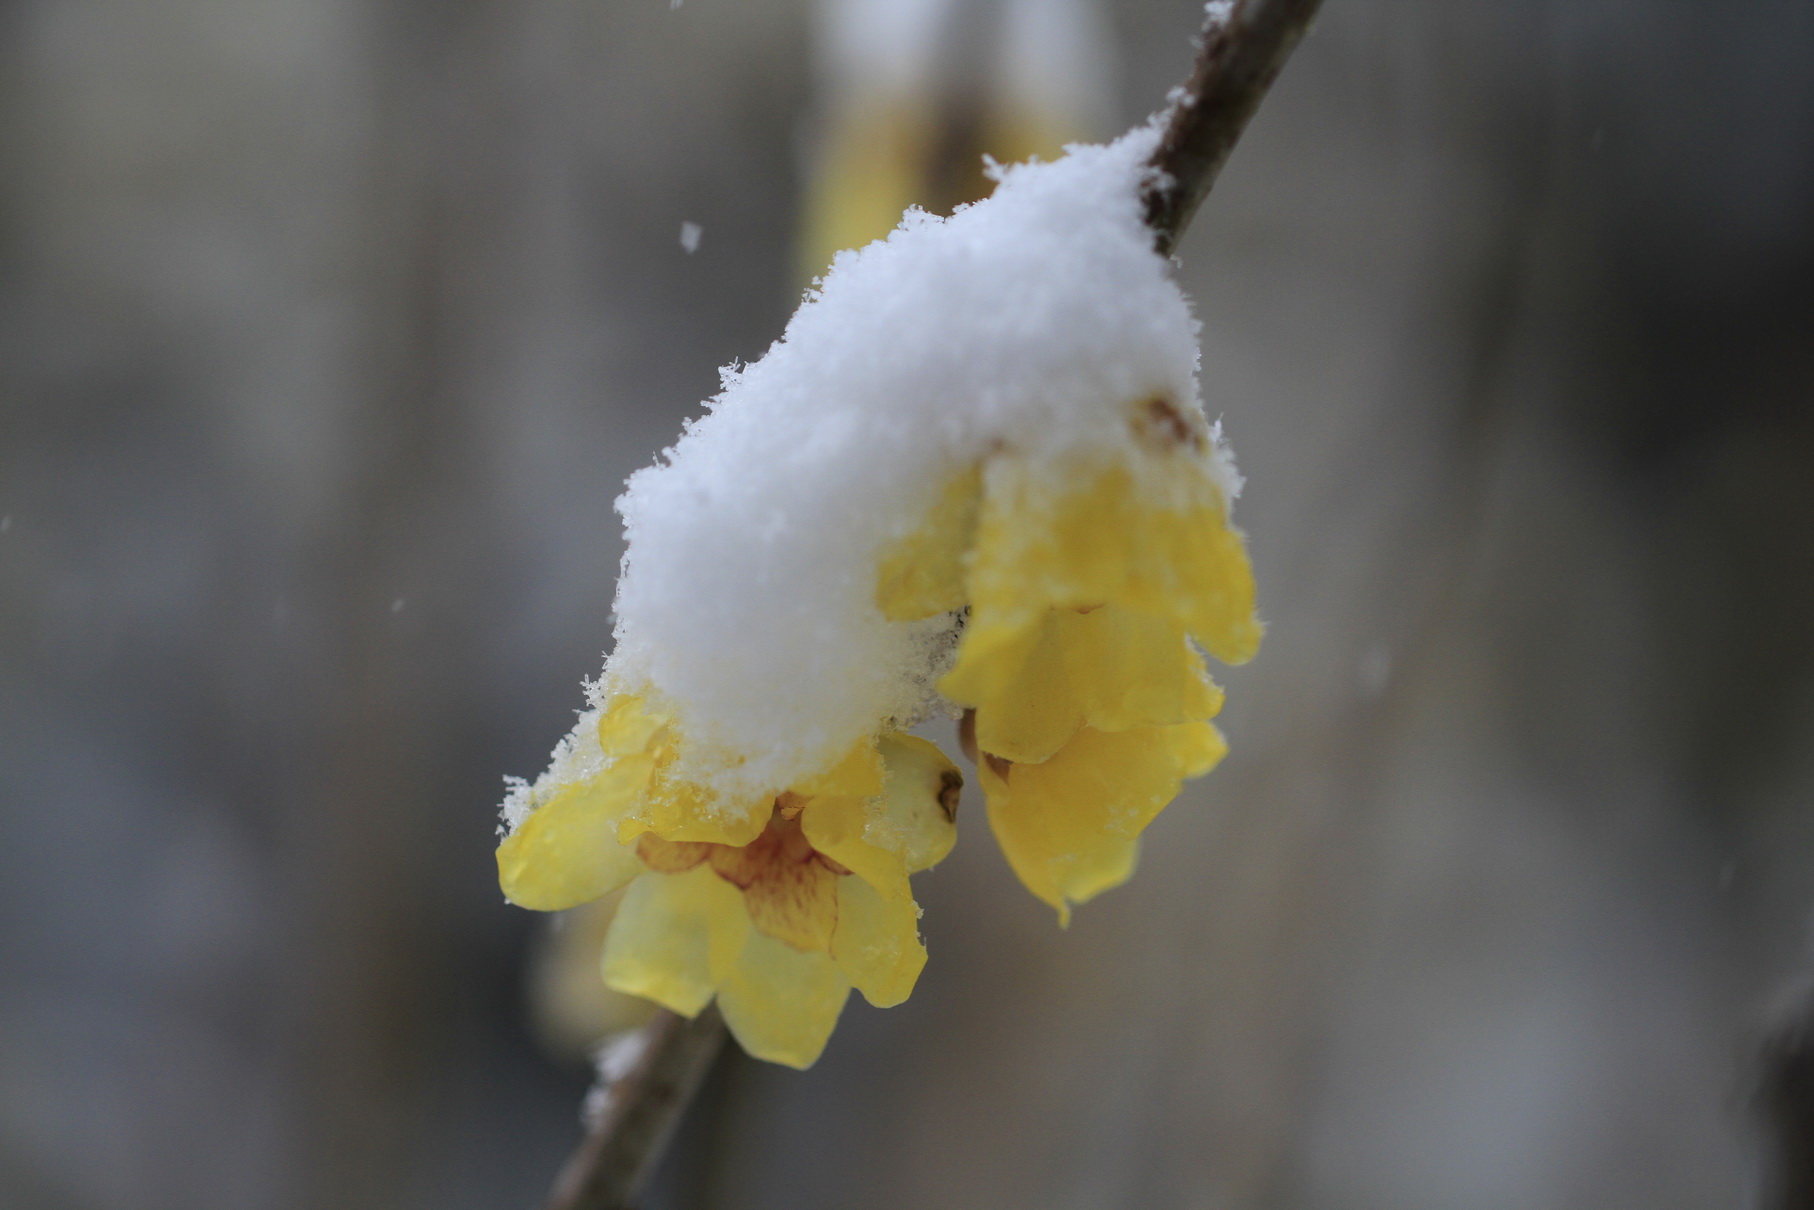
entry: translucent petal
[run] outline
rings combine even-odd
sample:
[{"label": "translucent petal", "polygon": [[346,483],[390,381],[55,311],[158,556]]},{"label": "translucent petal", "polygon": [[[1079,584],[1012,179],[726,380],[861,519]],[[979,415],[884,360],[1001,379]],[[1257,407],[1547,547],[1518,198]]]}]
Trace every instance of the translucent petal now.
[{"label": "translucent petal", "polygon": [[913,621],[960,609],[967,603],[965,558],[975,535],[982,498],[981,468],[972,467],[948,480],[931,510],[918,528],[883,551],[879,564],[877,604],[889,621]]},{"label": "translucent petal", "polygon": [[714,949],[738,949],[748,928],[741,892],[718,877],[709,867],[702,866],[683,874],[646,874],[630,886],[607,940],[602,959],[603,980],[614,990],[651,999],[676,1012],[692,1017],[710,1001],[716,984],[712,961]]},{"label": "translucent petal", "polygon": [[956,819],[963,782],[961,771],[934,743],[905,733],[888,733],[878,742],[887,770],[886,788],[877,810],[871,809],[865,837],[872,843],[898,853],[910,874],[935,866],[950,852],[956,841]]},{"label": "translucent petal", "polygon": [[864,799],[842,797],[811,799],[799,816],[803,833],[815,850],[833,859],[884,895],[897,898],[910,898],[907,880],[908,869],[899,853],[869,843],[864,837],[870,820]]},{"label": "translucent petal", "polygon": [[590,782],[566,786],[536,810],[499,847],[496,854],[501,888],[509,901],[533,910],[561,910],[595,899],[623,885],[643,869],[634,852],[617,841],[618,820],[639,801],[650,774],[650,761],[640,756],[620,759]]},{"label": "translucent petal", "polygon": [[648,869],[657,873],[676,874],[690,870],[708,859],[713,846],[702,842],[668,841],[651,832],[646,832],[637,837],[633,850]]},{"label": "translucent petal", "polygon": [[1012,867],[1031,892],[1058,910],[1062,921],[1068,921],[1069,904],[1083,902],[1131,877],[1137,857],[1137,836],[1176,795],[1184,777],[1207,771],[1225,750],[1218,732],[1208,722],[1107,733],[1085,727],[1051,759],[1041,764],[984,765],[983,781],[991,825]]},{"label": "translucent petal", "polygon": [[719,1006],[732,1033],[751,1056],[804,1069],[819,1057],[837,1021],[851,985],[829,954],[803,952],[752,930],[734,956],[717,962]]},{"label": "translucent petal", "polygon": [[649,749],[651,742],[668,723],[667,716],[649,711],[641,695],[617,694],[610,699],[599,718],[598,735],[601,747],[608,756],[628,756],[642,753]]},{"label": "translucent petal", "polygon": [[910,898],[887,898],[860,878],[839,879],[838,922],[830,952],[847,978],[874,1006],[886,1008],[901,1003],[909,996],[928,956],[918,936],[918,909]]}]

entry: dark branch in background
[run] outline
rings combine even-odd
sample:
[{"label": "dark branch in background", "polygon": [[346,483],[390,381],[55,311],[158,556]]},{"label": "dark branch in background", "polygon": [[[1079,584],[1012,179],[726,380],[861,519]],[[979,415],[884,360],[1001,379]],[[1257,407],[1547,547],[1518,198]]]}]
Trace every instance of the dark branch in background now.
[{"label": "dark branch in background", "polygon": [[[1169,256],[1270,85],[1314,18],[1320,0],[1235,0],[1226,9],[1210,8],[1191,81],[1172,96],[1166,129],[1151,164],[1160,172],[1142,199],[1160,253]],[[616,1080],[601,1074],[604,1102],[558,1180],[546,1210],[627,1210],[650,1174],[678,1120],[722,1043],[725,1028],[715,1008],[709,1007],[693,1021],[665,1011],[643,1031],[635,1063]]]},{"label": "dark branch in background", "polygon": [[590,1114],[587,1134],[558,1177],[546,1210],[627,1210],[652,1173],[684,1111],[722,1045],[726,1030],[716,1006],[708,1006],[692,1020],[665,1010],[626,1041],[633,1049],[626,1071],[612,1072],[609,1057],[601,1063],[599,1094],[603,1099]]},{"label": "dark branch in background", "polygon": [[1314,20],[1321,0],[1233,0],[1232,5],[1210,5],[1192,78],[1172,97],[1166,129],[1150,163],[1161,173],[1144,193],[1145,215],[1160,254],[1170,256],[1257,107],[1288,58]]},{"label": "dark branch in background", "polygon": [[1759,1056],[1755,1106],[1762,1116],[1765,1133],[1766,1190],[1759,1205],[1764,1210],[1814,1210],[1814,998],[1806,988],[1792,998],[1771,1029]]}]

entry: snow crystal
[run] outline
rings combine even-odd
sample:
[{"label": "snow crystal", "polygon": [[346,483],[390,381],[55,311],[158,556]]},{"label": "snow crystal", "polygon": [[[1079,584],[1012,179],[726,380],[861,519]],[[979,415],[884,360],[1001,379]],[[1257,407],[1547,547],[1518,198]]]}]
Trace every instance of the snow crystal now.
[{"label": "snow crystal", "polygon": [[1214,29],[1227,25],[1232,17],[1234,9],[1234,0],[1207,0],[1205,7],[1205,15],[1207,24]]},{"label": "snow crystal", "polygon": [[689,221],[683,221],[680,228],[679,242],[684,251],[690,255],[696,251],[699,246],[703,230],[699,224]]},{"label": "snow crystal", "polygon": [[595,1128],[607,1111],[618,1085],[642,1062],[653,1041],[653,1032],[648,1026],[611,1035],[596,1048],[593,1058],[596,1079],[582,1103],[580,1120],[587,1129]]},{"label": "snow crystal", "polygon": [[605,770],[607,761],[598,737],[599,710],[589,710],[581,713],[574,729],[555,747],[549,767],[533,784],[516,777],[505,777],[506,794],[500,809],[504,824],[509,831],[514,831],[561,786],[590,780]]}]

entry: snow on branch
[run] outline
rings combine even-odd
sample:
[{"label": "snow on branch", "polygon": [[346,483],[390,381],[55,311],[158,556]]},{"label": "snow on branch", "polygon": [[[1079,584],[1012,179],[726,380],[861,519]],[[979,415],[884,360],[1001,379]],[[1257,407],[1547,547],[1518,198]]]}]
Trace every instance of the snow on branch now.
[{"label": "snow on branch", "polygon": [[1150,163],[1159,173],[1144,193],[1145,216],[1160,254],[1170,256],[1256,109],[1301,38],[1310,30],[1321,0],[1209,0],[1194,71],[1188,83],[1172,92],[1163,135]]}]

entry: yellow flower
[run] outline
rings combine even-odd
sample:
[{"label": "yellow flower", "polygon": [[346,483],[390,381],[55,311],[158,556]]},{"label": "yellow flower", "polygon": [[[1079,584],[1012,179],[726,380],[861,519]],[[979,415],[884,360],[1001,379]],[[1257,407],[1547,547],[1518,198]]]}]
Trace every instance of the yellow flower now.
[{"label": "yellow flower", "polygon": [[991,826],[1018,877],[1067,922],[1070,907],[1126,880],[1133,872],[1140,832],[1177,794],[1182,780],[1209,771],[1226,751],[1221,735],[1208,721],[1220,710],[1222,694],[1209,678],[1196,645],[1230,664],[1251,659],[1260,638],[1250,569],[1241,535],[1230,526],[1213,443],[1200,414],[1161,395],[1137,400],[1125,412],[1132,438],[1124,447],[1051,465],[1003,448],[951,480],[922,523],[884,554],[876,598],[888,619],[902,621],[969,609],[955,665],[938,684],[946,699],[968,708],[963,737],[980,765]]},{"label": "yellow flower", "polygon": [[501,885],[510,901],[537,910],[563,910],[629,885],[605,943],[601,970],[606,984],[692,1017],[716,996],[728,1025],[748,1053],[803,1069],[817,1059],[853,986],[879,1007],[904,1001],[926,960],[907,876],[939,862],[951,849],[961,776],[935,746],[898,732],[861,743],[833,768],[759,801],[727,805],[673,773],[683,742],[670,718],[634,694],[620,694],[597,717],[598,759],[587,776],[537,787],[539,802],[497,850]]}]

